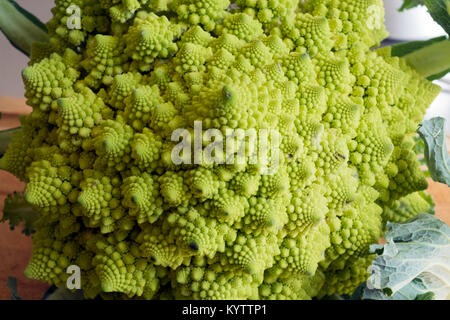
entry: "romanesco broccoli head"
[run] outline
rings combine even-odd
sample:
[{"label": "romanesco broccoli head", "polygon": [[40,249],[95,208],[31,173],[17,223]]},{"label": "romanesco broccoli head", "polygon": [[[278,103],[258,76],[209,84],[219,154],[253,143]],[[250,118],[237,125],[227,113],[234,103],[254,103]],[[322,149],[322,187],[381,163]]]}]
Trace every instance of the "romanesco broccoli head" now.
[{"label": "romanesco broccoli head", "polygon": [[[24,274],[63,287],[69,264],[81,267],[82,287],[86,296],[198,299],[308,299],[335,293],[349,293],[369,275],[365,272],[371,260],[369,245],[378,241],[387,217],[398,221],[415,213],[399,210],[405,201],[421,208],[426,200],[417,193],[428,187],[411,144],[417,125],[440,89],[421,77],[402,60],[372,49],[386,36],[382,0],[275,0],[271,1],[185,0],[56,0],[52,18],[47,24],[51,40],[34,45],[29,65],[23,72],[27,101],[34,111],[22,119],[22,129],[16,133],[0,165],[27,183],[24,199],[38,212],[32,257]],[[250,147],[239,153],[241,144],[252,136],[223,141],[232,133],[264,132],[278,132],[268,137],[269,157],[261,160]],[[80,8],[81,28],[67,29],[67,7],[76,4]],[[175,134],[193,144],[195,149],[180,149]],[[276,170],[267,172],[268,164],[276,164]],[[231,161],[240,153],[243,161]],[[204,150],[198,158],[195,148]]]}]

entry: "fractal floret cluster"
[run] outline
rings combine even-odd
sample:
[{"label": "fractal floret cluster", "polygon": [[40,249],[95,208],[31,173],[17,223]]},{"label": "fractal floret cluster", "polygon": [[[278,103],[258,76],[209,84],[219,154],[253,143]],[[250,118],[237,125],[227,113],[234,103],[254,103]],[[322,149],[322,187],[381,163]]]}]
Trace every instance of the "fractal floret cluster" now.
[{"label": "fractal floret cluster", "polygon": [[[47,24],[50,41],[34,44],[29,65],[23,72],[27,101],[34,111],[21,119],[22,129],[16,133],[0,165],[28,184],[23,197],[37,211],[32,257],[25,271],[26,276],[64,287],[68,278],[67,267],[74,264],[81,269],[81,286],[86,297],[149,299],[307,299],[351,292],[369,276],[366,271],[373,258],[368,248],[382,236],[386,221],[403,221],[425,206],[427,182],[414,152],[416,128],[440,88],[419,76],[404,60],[392,56],[389,49],[375,49],[385,37],[383,0],[236,0],[56,0],[52,18]],[[244,162],[173,162],[173,153],[177,145],[172,134],[182,127],[191,133],[200,121],[202,133],[212,129],[225,134],[230,130],[279,131],[277,169],[269,174],[250,149],[245,151]],[[67,28],[72,17],[67,8],[76,4],[79,8],[80,28]],[[202,137],[199,142],[204,151],[212,141]],[[194,154],[182,153],[183,160],[191,160]],[[228,150],[221,156],[234,155],[237,150]],[[406,203],[413,207],[409,212],[401,209]]]}]

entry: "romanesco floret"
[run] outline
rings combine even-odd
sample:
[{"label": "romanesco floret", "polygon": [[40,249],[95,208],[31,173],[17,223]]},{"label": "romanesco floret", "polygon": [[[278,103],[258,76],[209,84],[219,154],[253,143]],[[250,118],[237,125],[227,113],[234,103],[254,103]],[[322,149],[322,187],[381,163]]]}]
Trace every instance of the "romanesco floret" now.
[{"label": "romanesco floret", "polygon": [[[427,185],[411,142],[418,124],[439,88],[421,77],[402,60],[391,56],[389,50],[370,50],[385,37],[382,0],[275,0],[271,1],[183,0],[170,1],[122,0],[57,0],[48,26],[50,41],[34,45],[30,64],[23,72],[27,101],[34,111],[22,120],[22,128],[15,135],[0,165],[28,184],[24,196],[38,214],[35,229],[33,254],[25,275],[64,287],[67,278],[66,267],[75,264],[81,268],[83,290],[87,297],[121,298],[232,299],[309,299],[335,293],[348,293],[369,276],[366,270],[372,258],[368,247],[379,240],[386,220],[401,221],[429,207],[421,192]],[[277,130],[280,134],[278,159],[272,149],[267,161],[254,161],[254,152],[246,148],[242,162],[229,162],[240,146],[226,141],[224,149],[202,154],[200,164],[190,150],[178,149],[171,136],[179,128],[204,150],[219,140],[204,135],[198,140],[193,132],[200,121],[202,135],[212,131],[227,138],[229,129]],[[68,30],[65,26],[69,17],[66,8],[73,3],[81,9],[81,29]],[[267,174],[267,164],[278,163],[277,171]],[[178,150],[182,163],[172,161],[173,150]],[[275,136],[268,136],[269,143],[275,142]]]}]

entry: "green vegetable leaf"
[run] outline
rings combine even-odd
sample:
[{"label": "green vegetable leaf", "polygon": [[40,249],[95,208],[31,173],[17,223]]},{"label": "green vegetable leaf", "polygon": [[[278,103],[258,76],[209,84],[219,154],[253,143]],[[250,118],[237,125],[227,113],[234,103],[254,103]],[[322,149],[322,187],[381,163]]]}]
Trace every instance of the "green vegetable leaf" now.
[{"label": "green vegetable leaf", "polygon": [[432,81],[436,80],[441,79],[447,75],[449,72],[450,74],[450,68],[448,69],[443,71],[443,72],[433,75],[432,75],[426,78],[430,81]]},{"label": "green vegetable leaf", "polygon": [[418,132],[425,144],[424,153],[425,159],[432,179],[438,182],[444,183],[450,186],[450,159],[448,155],[445,138],[445,126],[446,120],[440,116],[429,120],[423,121],[420,125]]},{"label": "green vegetable leaf", "polygon": [[418,160],[421,165],[422,166],[425,177],[431,177],[430,173],[426,164],[425,156],[424,155],[425,151],[425,146],[424,142],[420,137],[418,134],[414,137],[415,145],[413,149],[417,156]]},{"label": "green vegetable leaf", "polygon": [[429,77],[438,74],[440,74],[449,69],[450,69],[450,41],[448,40],[443,41],[435,42],[418,50],[414,51],[403,56],[403,57],[408,63],[411,67],[415,68],[418,73],[425,77]]},{"label": "green vegetable leaf", "polygon": [[404,0],[403,4],[399,9],[399,11],[402,11],[413,8],[417,6],[425,4],[423,0]]},{"label": "green vegetable leaf", "polygon": [[450,299],[450,227],[438,218],[428,214],[422,214],[404,223],[387,223],[388,231],[386,235],[387,244],[371,246],[371,252],[378,254],[369,270],[371,274],[363,290],[362,299],[383,300],[403,300]]},{"label": "green vegetable leaf", "polygon": [[421,49],[430,45],[439,42],[444,41],[448,38],[446,36],[442,36],[440,37],[432,38],[432,39],[424,41],[417,41],[405,42],[397,44],[391,46],[391,55],[393,56],[402,57],[417,50]]},{"label": "green vegetable leaf", "polygon": [[15,192],[5,199],[3,212],[3,216],[0,222],[4,222],[9,221],[11,231],[22,222],[24,222],[24,227],[22,231],[26,236],[31,235],[34,231],[34,223],[37,218],[37,214],[29,204],[25,200],[22,194]]},{"label": "green vegetable leaf", "polygon": [[449,0],[423,0],[424,3],[433,19],[450,35],[450,21],[449,4]]},{"label": "green vegetable leaf", "polygon": [[2,31],[11,43],[16,48],[28,56],[29,56],[33,42],[46,42],[49,38],[45,25],[35,16],[21,7],[13,0],[0,0],[0,31]]},{"label": "green vegetable leaf", "polygon": [[[450,55],[448,41],[446,36],[443,36],[424,41],[414,41],[396,44],[391,46],[391,56],[405,57],[412,66],[421,73],[425,72],[425,76],[431,81],[443,78],[446,74],[450,72],[450,66],[446,69],[445,64],[449,66],[449,62],[445,62],[446,58],[439,54],[442,47],[447,49],[446,55]],[[427,48],[431,46],[431,45],[441,43],[435,47]],[[435,51],[437,55],[432,52],[430,51]],[[443,65],[439,65],[442,61]]]}]

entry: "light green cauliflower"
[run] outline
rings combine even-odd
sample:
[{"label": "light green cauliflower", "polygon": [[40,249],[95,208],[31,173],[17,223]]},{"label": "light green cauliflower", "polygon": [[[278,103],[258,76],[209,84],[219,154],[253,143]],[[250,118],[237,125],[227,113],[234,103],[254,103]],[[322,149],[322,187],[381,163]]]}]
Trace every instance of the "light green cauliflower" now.
[{"label": "light green cauliflower", "polygon": [[[22,119],[22,128],[15,135],[0,165],[27,183],[24,198],[38,213],[32,258],[24,273],[29,277],[65,287],[68,265],[78,265],[82,272],[82,288],[86,297],[165,299],[308,299],[327,295],[350,293],[370,275],[366,271],[373,258],[368,247],[380,239],[387,219],[398,221],[420,212],[400,210],[405,202],[422,209],[425,199],[417,193],[428,187],[413,149],[415,132],[428,106],[441,89],[417,74],[404,60],[391,56],[389,50],[370,50],[386,37],[382,0],[239,0],[231,4],[229,0],[56,0],[52,18],[47,24],[50,40],[34,44],[29,65],[23,72],[27,101],[34,111]],[[243,163],[175,164],[171,156],[176,144],[171,134],[182,127],[193,133],[195,121],[201,121],[203,132],[212,128],[224,134],[230,129],[277,130],[281,136],[277,171],[264,175],[262,163],[252,161],[252,154],[247,149]],[[81,29],[67,29],[67,6],[75,4],[80,8]],[[206,149],[212,141],[200,140],[201,148]],[[191,160],[192,155],[183,154],[184,160]]]}]

